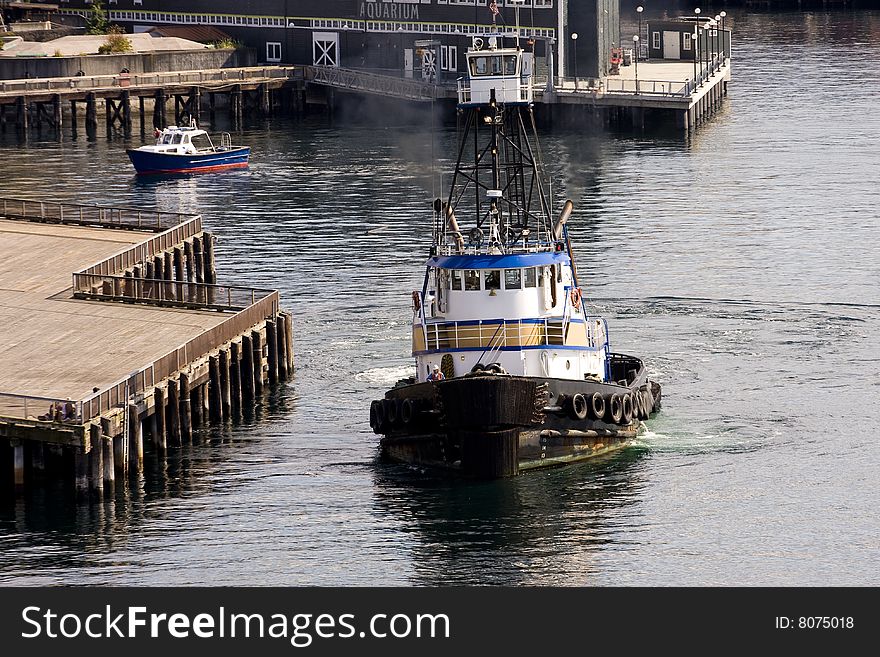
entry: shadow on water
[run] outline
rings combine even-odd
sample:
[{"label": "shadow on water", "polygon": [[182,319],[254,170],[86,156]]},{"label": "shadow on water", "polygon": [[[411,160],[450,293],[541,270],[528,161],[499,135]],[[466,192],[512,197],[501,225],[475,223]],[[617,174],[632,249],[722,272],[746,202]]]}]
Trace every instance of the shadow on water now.
[{"label": "shadow on water", "polygon": [[512,479],[479,483],[396,465],[377,465],[374,480],[374,499],[379,512],[401,521],[403,530],[417,538],[411,557],[415,585],[460,585],[477,583],[495,585],[563,584],[590,585],[596,553],[618,541],[613,528],[624,517],[635,515],[643,489],[642,462],[650,451],[635,446],[615,454],[576,465],[531,472]]}]

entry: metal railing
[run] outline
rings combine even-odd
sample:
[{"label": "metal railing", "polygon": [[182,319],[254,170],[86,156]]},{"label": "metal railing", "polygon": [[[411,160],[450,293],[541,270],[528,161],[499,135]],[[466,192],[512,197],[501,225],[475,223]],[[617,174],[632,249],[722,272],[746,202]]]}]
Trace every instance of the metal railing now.
[{"label": "metal railing", "polygon": [[360,91],[375,94],[419,101],[428,101],[439,98],[444,98],[451,94],[444,85],[413,79],[402,78],[356,70],[333,67],[305,66],[304,71],[306,81],[333,87]]},{"label": "metal railing", "polygon": [[7,393],[0,393],[0,417],[4,417],[60,423],[82,424],[82,402],[55,398]]},{"label": "metal railing", "polygon": [[141,393],[177,372],[194,361],[207,355],[221,345],[233,339],[268,318],[277,315],[279,308],[279,296],[277,291],[273,291],[249,306],[231,316],[216,326],[204,332],[182,345],[128,376],[82,400],[81,422],[86,422],[106,411],[124,403],[134,395]]},{"label": "metal railing", "polygon": [[255,288],[147,278],[111,274],[73,273],[73,292],[75,297],[100,300],[110,300],[204,309],[237,311],[242,310],[274,292],[273,290]]},{"label": "metal railing", "polygon": [[133,208],[48,202],[14,198],[1,198],[2,212],[0,218],[4,219],[34,221],[89,226],[120,228],[159,232],[183,224],[194,215],[154,211],[149,212]]},{"label": "metal railing", "polygon": [[683,91],[685,96],[689,96],[696,92],[703,83],[707,81],[724,67],[727,58],[725,53],[719,53],[710,61],[708,66],[701,64],[702,68],[698,73],[696,79],[691,79],[686,83]]},{"label": "metal railing", "polygon": [[[483,348],[499,349],[503,347],[547,346],[565,346],[571,324],[563,318],[544,318],[537,320],[513,320],[495,319],[461,322],[457,321],[429,323],[425,326],[426,348],[436,350],[444,349]],[[607,344],[607,331],[602,318],[588,317],[585,321],[585,329],[587,344],[585,348],[598,349]]]},{"label": "metal railing", "polygon": [[124,80],[124,86],[129,88],[203,84],[208,83],[240,83],[244,81],[290,79],[296,77],[302,70],[296,67],[280,66],[276,67],[247,67],[209,70],[142,73],[83,76],[25,79],[0,81],[0,94],[45,91],[95,90],[120,87],[120,80]]},{"label": "metal railing", "polygon": [[643,95],[658,96],[686,97],[687,83],[682,81],[629,79],[608,77],[604,92],[611,94]]},{"label": "metal railing", "polygon": [[196,215],[185,220],[180,224],[139,243],[135,244],[88,267],[73,273],[74,281],[74,289],[77,289],[76,276],[81,275],[113,275],[144,262],[150,257],[167,250],[202,232],[202,219],[200,215]]}]

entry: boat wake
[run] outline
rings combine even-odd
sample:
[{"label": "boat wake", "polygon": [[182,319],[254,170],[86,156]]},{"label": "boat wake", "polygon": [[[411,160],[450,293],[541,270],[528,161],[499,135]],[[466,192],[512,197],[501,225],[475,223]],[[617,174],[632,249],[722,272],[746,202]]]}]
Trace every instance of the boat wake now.
[{"label": "boat wake", "polygon": [[384,384],[394,384],[399,380],[413,375],[413,369],[411,365],[403,365],[388,367],[372,368],[356,374],[354,378],[358,381],[367,383]]}]

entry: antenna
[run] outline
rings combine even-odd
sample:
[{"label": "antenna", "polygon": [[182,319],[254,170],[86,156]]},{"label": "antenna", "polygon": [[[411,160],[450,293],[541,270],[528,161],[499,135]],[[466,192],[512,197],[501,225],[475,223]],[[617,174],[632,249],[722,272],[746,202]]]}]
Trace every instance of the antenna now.
[{"label": "antenna", "polygon": [[520,28],[519,13],[520,7],[524,4],[525,0],[508,0],[507,4],[515,7],[516,38],[516,47],[519,48]]}]

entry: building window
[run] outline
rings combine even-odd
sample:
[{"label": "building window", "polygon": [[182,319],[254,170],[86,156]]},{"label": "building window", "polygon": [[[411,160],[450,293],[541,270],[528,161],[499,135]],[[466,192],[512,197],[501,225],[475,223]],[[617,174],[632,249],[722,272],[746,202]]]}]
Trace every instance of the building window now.
[{"label": "building window", "polygon": [[652,33],[652,48],[656,50],[661,48],[661,39],[659,30]]},{"label": "building window", "polygon": [[690,32],[684,32],[683,35],[683,51],[691,51],[692,47],[692,36]]},{"label": "building window", "polygon": [[457,46],[449,46],[443,45],[441,48],[441,70],[448,71],[457,71],[458,67],[457,62]]},{"label": "building window", "polygon": [[281,62],[281,42],[266,42],[266,62]]}]

